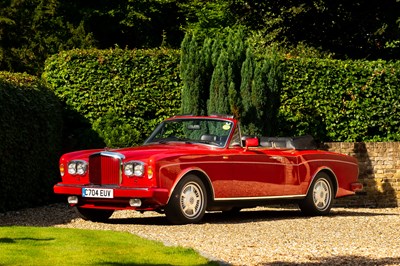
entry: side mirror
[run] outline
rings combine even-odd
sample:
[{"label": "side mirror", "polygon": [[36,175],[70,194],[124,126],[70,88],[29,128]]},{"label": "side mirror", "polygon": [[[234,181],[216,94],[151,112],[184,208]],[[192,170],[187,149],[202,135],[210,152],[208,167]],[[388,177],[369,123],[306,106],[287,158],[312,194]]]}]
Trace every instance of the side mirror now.
[{"label": "side mirror", "polygon": [[250,147],[257,147],[259,146],[259,142],[258,138],[247,138],[245,141],[245,150],[246,150]]}]

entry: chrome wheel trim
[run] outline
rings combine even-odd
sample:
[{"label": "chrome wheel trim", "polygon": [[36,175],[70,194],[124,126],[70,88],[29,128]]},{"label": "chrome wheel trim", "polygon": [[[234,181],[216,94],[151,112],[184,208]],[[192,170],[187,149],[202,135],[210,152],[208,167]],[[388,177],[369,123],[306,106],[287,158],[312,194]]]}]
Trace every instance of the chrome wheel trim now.
[{"label": "chrome wheel trim", "polygon": [[328,180],[324,179],[318,179],[313,188],[313,201],[315,206],[319,211],[323,211],[329,208],[332,198],[332,191],[331,186]]},{"label": "chrome wheel trim", "polygon": [[197,218],[201,213],[204,205],[204,193],[200,185],[195,182],[189,182],[184,186],[180,195],[180,207],[183,215],[188,218],[193,219]]}]

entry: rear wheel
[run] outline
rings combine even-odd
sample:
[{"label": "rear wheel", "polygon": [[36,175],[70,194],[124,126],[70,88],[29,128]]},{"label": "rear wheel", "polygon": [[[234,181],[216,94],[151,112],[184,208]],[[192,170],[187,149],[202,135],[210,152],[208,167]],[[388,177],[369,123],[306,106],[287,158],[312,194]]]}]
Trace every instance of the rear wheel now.
[{"label": "rear wheel", "polygon": [[165,208],[165,213],[167,218],[170,222],[174,224],[178,224],[197,223],[203,218],[207,204],[207,199],[206,190],[204,185],[200,178],[194,175],[188,175],[181,180],[175,188],[167,205]]},{"label": "rear wheel", "polygon": [[85,208],[75,207],[74,208],[75,210],[80,217],[85,220],[89,220],[95,222],[103,222],[109,219],[113,213],[115,211],[111,210],[89,209]]},{"label": "rear wheel", "polygon": [[311,185],[308,193],[305,199],[300,202],[299,206],[303,213],[307,215],[325,215],[329,213],[333,203],[334,193],[332,182],[328,175],[328,174],[321,172],[317,174],[317,175]]}]

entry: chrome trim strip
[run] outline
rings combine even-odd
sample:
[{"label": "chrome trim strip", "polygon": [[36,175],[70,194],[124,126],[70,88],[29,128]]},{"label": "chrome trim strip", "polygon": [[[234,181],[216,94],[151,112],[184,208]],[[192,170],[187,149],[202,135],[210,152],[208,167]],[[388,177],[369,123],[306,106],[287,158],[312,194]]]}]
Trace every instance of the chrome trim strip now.
[{"label": "chrome trim strip", "polygon": [[[225,156],[231,157],[234,155],[226,155],[223,154],[219,155],[214,155],[216,156],[220,156],[222,160],[218,161],[207,161],[195,162],[197,164],[206,164],[204,163],[211,164],[254,164],[275,165],[280,165],[299,166],[307,163],[314,162],[330,162],[345,163],[347,164],[358,165],[354,163],[338,160],[312,160],[296,164],[296,163],[268,162],[243,161],[227,161],[222,159],[224,155]],[[164,165],[159,169],[164,168],[166,167],[179,165],[194,164],[194,162],[176,162],[178,163],[172,163]]]},{"label": "chrome trim strip", "polygon": [[227,201],[246,200],[258,200],[277,199],[292,199],[305,197],[307,195],[288,195],[286,196],[273,196],[255,197],[243,197],[225,198],[216,198],[213,200],[218,201]]},{"label": "chrome trim strip", "polygon": [[[102,156],[106,156],[111,157],[122,160],[126,158],[125,157],[123,154],[115,152],[105,151],[103,151],[96,154],[100,154]],[[97,153],[93,154],[94,155]]]}]

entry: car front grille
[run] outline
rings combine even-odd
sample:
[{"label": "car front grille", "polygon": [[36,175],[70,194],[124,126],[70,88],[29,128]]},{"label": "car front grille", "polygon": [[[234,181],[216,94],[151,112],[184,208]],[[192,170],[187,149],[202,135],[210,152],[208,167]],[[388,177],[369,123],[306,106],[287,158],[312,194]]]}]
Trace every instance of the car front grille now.
[{"label": "car front grille", "polygon": [[122,173],[122,163],[123,155],[118,153],[108,152],[103,152],[94,154],[89,157],[89,179],[90,183],[97,185],[118,185],[121,183]]}]

